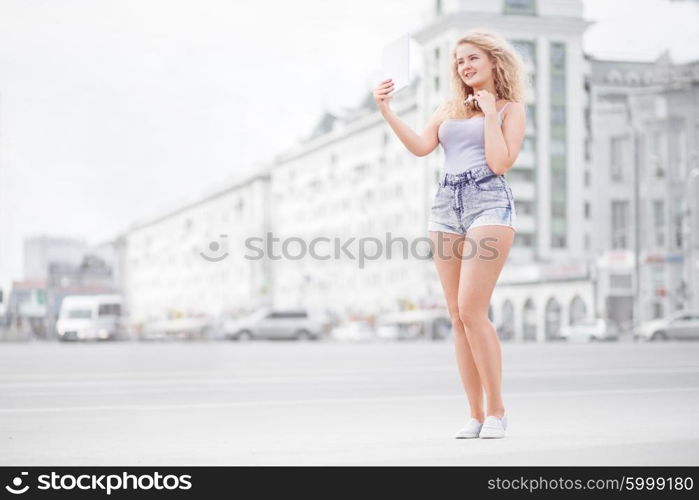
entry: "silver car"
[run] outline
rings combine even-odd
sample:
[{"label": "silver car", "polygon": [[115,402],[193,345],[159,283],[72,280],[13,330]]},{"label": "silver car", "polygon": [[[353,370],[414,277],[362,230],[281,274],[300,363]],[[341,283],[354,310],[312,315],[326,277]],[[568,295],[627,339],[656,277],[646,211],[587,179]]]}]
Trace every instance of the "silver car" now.
[{"label": "silver car", "polygon": [[657,341],[657,340],[680,339],[699,339],[699,313],[695,312],[679,311],[666,318],[649,321],[641,325],[636,331],[634,335],[634,339]]},{"label": "silver car", "polygon": [[236,340],[269,339],[318,340],[322,334],[322,325],[317,321],[313,320],[305,310],[276,310],[264,309],[240,319],[231,320],[224,322],[224,334],[225,338]]}]

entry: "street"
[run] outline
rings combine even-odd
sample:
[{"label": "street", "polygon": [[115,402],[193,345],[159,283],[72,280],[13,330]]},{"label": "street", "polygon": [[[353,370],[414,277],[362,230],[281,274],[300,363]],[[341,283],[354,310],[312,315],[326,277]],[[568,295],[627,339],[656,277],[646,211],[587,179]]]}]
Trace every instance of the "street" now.
[{"label": "street", "polygon": [[452,340],[357,344],[330,342],[238,342],[0,343],[0,465],[11,465],[439,465],[699,465],[699,342],[561,344],[503,343],[503,392],[509,424],[506,438],[455,440],[452,435],[468,420],[468,409],[457,371]]}]

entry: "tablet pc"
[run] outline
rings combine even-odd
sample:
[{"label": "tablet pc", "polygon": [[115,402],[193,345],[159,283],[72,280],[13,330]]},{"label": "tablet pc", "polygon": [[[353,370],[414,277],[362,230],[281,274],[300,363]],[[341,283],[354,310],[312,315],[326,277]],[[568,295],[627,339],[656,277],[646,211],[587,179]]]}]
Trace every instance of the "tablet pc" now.
[{"label": "tablet pc", "polygon": [[382,51],[381,81],[390,77],[394,83],[394,94],[400,90],[408,86],[410,82],[410,44],[411,38],[408,32],[385,46]]}]

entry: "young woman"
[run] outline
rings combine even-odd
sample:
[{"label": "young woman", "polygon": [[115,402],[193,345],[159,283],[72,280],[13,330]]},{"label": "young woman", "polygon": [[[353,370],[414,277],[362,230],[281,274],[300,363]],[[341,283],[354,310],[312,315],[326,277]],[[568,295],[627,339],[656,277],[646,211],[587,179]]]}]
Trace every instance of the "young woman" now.
[{"label": "young woman", "polygon": [[[488,317],[488,309],[493,290],[514,239],[516,214],[512,192],[505,176],[518,156],[525,133],[524,72],[521,60],[510,44],[500,36],[484,30],[470,31],[457,42],[452,54],[451,69],[453,98],[439,105],[420,136],[391,111],[389,104],[394,86],[390,79],[381,82],[374,90],[374,97],[381,114],[407,149],[417,156],[426,156],[441,143],[445,154],[445,163],[431,210],[428,229],[433,246],[435,263],[453,325],[457,363],[470,408],[470,418],[463,429],[456,434],[457,438],[503,438],[507,424],[501,390],[501,346],[495,329]],[[487,407],[483,406],[483,390],[487,398]]]}]

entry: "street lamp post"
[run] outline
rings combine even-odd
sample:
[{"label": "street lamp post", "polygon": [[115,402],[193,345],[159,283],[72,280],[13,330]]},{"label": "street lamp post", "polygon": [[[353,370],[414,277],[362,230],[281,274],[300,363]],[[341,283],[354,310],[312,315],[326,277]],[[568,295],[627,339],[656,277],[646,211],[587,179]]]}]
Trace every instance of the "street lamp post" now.
[{"label": "street lamp post", "polygon": [[699,155],[695,152],[692,156],[694,166],[689,173],[687,183],[685,187],[685,199],[686,209],[683,214],[684,243],[686,241],[685,262],[687,285],[686,300],[688,309],[697,309],[695,288],[696,284],[695,276],[696,272],[695,243],[693,232],[697,228],[699,220],[699,203],[696,198],[697,191],[696,186],[697,179],[699,179]]},{"label": "street lamp post", "polygon": [[641,234],[640,227],[641,223],[640,212],[640,169],[639,165],[640,161],[640,156],[639,152],[641,139],[632,118],[630,106],[629,107],[629,112],[631,120],[634,146],[634,228],[635,232],[634,237],[634,292],[633,315],[633,321],[634,327],[638,327],[641,323],[641,292],[640,283],[641,279],[640,258],[640,240]]},{"label": "street lamp post", "polygon": [[633,146],[633,177],[634,245],[634,282],[632,324],[634,329],[640,325],[641,321],[641,265],[640,261],[641,247],[641,226],[640,207],[641,203],[640,188],[640,163],[641,159],[640,150],[642,138],[641,133],[636,122],[638,118],[632,107],[632,97],[640,93],[635,93],[631,92],[627,98],[626,103],[627,119],[630,126]]}]

